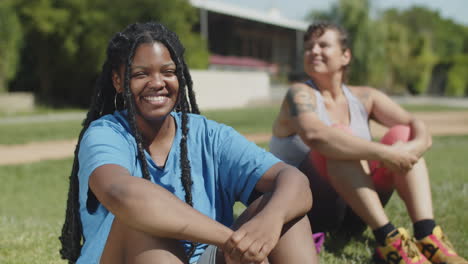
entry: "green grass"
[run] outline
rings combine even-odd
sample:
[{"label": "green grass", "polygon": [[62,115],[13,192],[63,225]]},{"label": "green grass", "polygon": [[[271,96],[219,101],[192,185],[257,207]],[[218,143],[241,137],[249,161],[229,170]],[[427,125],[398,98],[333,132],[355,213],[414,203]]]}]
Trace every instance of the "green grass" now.
[{"label": "green grass", "polygon": [[18,117],[36,115],[52,114],[59,113],[81,113],[86,111],[85,109],[73,108],[53,108],[45,106],[39,106],[34,108],[34,110],[30,111],[10,112],[8,112],[0,111],[0,118],[7,117]]},{"label": "green grass", "polygon": [[234,127],[238,131],[242,133],[270,133],[272,125],[279,111],[279,105],[273,105],[271,106],[258,107],[252,108],[248,108],[229,110],[216,110],[204,111],[202,114],[208,118],[228,125]]},{"label": "green grass", "polygon": [[[468,257],[467,241],[468,235],[468,226],[466,225],[468,218],[468,203],[466,203],[466,197],[468,197],[468,179],[466,175],[468,168],[466,161],[466,155],[468,155],[468,136],[458,136],[456,137],[435,137],[432,149],[425,155],[426,161],[429,168],[435,217],[437,222],[443,227],[444,231],[458,250],[459,255]],[[368,228],[363,235],[354,239],[344,246],[342,245],[341,241],[335,241],[329,238],[325,245],[326,251],[320,254],[322,263],[370,263],[372,252],[375,245],[371,231]],[[386,212],[393,223],[397,226],[405,227],[412,232],[412,226],[403,203],[395,193],[386,208]]]},{"label": "green grass", "polygon": [[[64,263],[58,255],[59,243],[58,239],[63,221],[67,192],[68,176],[71,169],[71,159],[55,161],[47,161],[25,165],[7,166],[0,166],[0,263],[10,264],[35,263]],[[426,156],[427,163],[431,173],[433,197],[436,219],[443,226],[446,233],[458,249],[460,255],[467,257],[468,253],[467,243],[468,231],[467,221],[468,217],[468,204],[465,199],[468,195],[468,180],[466,173],[468,166],[466,159],[468,155],[468,136],[456,137],[435,137],[432,149]],[[320,253],[321,263],[341,264],[346,263],[369,263],[370,258],[374,244],[371,233],[368,229],[364,234],[345,245],[332,237],[328,236],[324,252]],[[411,229],[411,224],[401,201],[394,195],[387,208],[388,215],[396,225]],[[242,206],[236,205],[234,209],[237,214],[242,210]]]},{"label": "green grass", "polygon": [[81,127],[81,121],[74,120],[72,121],[64,121],[50,122],[15,124],[0,125],[0,144],[6,145],[13,144],[23,144],[31,142],[56,140],[71,139],[78,137]]},{"label": "green grass", "polygon": [[63,221],[67,191],[67,176],[71,169],[71,160],[63,160],[59,161],[48,161],[18,166],[0,166],[0,176],[1,180],[0,191],[0,263],[10,264],[29,263],[66,263],[61,261],[58,253],[59,243],[58,238]]},{"label": "green grass", "polygon": [[[41,123],[37,122],[32,124],[0,124],[0,144],[22,144],[35,141],[43,141],[67,139],[72,139],[77,137],[81,128],[81,120],[70,120],[68,121],[50,121]],[[270,133],[273,121],[274,121],[279,110],[279,104],[259,107],[225,110],[215,110],[203,111],[203,115],[210,119],[226,124],[233,127],[238,131],[244,134],[251,133]],[[468,108],[459,108],[442,106],[426,105],[403,105],[406,109],[413,112],[428,111],[468,111]]]},{"label": "green grass", "polygon": [[[37,122],[30,124],[0,124],[0,145],[18,144],[22,144],[31,142],[68,139],[73,139],[77,137],[81,128],[81,120],[72,120],[68,121],[59,121]],[[208,118],[232,126],[242,133],[269,133],[271,130],[272,123],[279,109],[277,106],[265,106],[267,107],[250,108],[230,110],[214,110],[203,112]]]}]

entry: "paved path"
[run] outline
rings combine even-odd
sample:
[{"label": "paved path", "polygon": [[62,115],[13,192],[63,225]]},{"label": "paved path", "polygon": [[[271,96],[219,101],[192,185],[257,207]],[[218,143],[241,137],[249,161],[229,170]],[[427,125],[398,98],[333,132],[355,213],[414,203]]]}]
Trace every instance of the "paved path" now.
[{"label": "paved path", "polygon": [[[35,142],[22,145],[0,145],[0,165],[24,164],[43,160],[58,159],[72,157],[77,142],[76,138],[71,140],[66,140],[43,142]],[[468,135],[468,112],[455,111],[455,112],[415,113],[415,115],[426,123],[432,135]],[[248,139],[257,143],[261,143],[268,142],[271,136],[270,134],[245,134]],[[371,123],[371,129],[375,137],[381,137],[386,129],[375,123]],[[82,119],[84,115],[76,114],[71,118]],[[47,116],[39,122],[48,121]]]}]

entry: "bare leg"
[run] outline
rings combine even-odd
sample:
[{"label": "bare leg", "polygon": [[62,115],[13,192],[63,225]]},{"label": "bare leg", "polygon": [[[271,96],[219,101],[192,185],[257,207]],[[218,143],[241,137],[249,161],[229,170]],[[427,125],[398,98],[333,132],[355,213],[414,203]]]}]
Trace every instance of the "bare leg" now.
[{"label": "bare leg", "polygon": [[305,159],[298,168],[302,172],[309,178],[310,186],[313,196],[313,208],[308,213],[308,217],[312,227],[313,227],[315,232],[324,232],[333,231],[339,228],[343,223],[343,218],[344,218],[347,206],[343,199],[342,199],[331,185],[328,179],[321,175],[315,168],[311,159]]},{"label": "bare leg", "polygon": [[[269,255],[269,263],[318,263],[318,258],[315,249],[315,245],[313,240],[311,227],[307,217],[303,217],[292,221],[284,226],[279,242]],[[244,223],[254,216],[263,208],[272,195],[268,193],[263,195],[254,201],[239,217],[236,221],[233,227],[235,229],[239,228]],[[217,263],[219,264],[224,263],[224,258],[220,252],[217,257]]]},{"label": "bare leg", "polygon": [[364,171],[362,164],[358,161],[349,161],[327,160],[327,169],[331,184],[340,195],[360,218],[374,230],[375,229],[384,225],[389,222],[388,218],[385,213],[378,194],[375,190],[371,177]]},{"label": "bare leg", "polygon": [[140,264],[163,263],[178,264],[187,263],[187,258],[180,242],[176,240],[170,239],[153,237],[147,234],[131,228],[116,219],[115,218],[99,264]]},{"label": "bare leg", "polygon": [[307,216],[303,216],[298,222],[294,223],[282,236],[274,250],[270,253],[269,259],[271,263],[319,263],[312,235],[312,231]]},{"label": "bare leg", "polygon": [[425,161],[422,157],[406,175],[395,175],[394,178],[395,187],[400,197],[404,201],[413,223],[425,219],[433,219],[433,212],[431,194],[429,179]]}]

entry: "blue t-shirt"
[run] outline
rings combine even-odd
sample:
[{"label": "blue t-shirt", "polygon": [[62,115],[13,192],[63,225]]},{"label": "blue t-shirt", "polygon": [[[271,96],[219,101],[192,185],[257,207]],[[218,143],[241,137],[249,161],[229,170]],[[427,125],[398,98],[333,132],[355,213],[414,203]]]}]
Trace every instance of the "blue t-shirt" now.
[{"label": "blue t-shirt", "polygon": [[[233,206],[236,200],[246,204],[249,197],[258,180],[266,171],[280,161],[271,154],[246,139],[230,127],[207,119],[199,115],[189,114],[187,145],[193,183],[192,190],[194,208],[213,219],[227,226],[231,226],[233,222]],[[80,213],[85,241],[77,264],[98,263],[106,242],[114,217],[105,207],[99,204],[96,211],[92,212],[88,211],[86,204],[89,189],[88,184],[90,174],[98,167],[107,164],[117,164],[127,169],[133,176],[142,177],[141,166],[137,154],[136,142],[130,131],[129,125],[125,117],[125,112],[116,112],[112,115],[106,115],[91,123],[81,140],[79,154],[79,191]],[[171,113],[176,122],[176,134],[164,168],[156,166],[149,154],[145,152],[151,176],[151,181],[158,184],[177,196],[180,200],[184,200],[185,194],[180,177],[181,173],[180,164],[181,113]],[[190,262],[196,261],[203,252],[207,245],[199,245]],[[189,242],[183,242],[187,251]]]}]

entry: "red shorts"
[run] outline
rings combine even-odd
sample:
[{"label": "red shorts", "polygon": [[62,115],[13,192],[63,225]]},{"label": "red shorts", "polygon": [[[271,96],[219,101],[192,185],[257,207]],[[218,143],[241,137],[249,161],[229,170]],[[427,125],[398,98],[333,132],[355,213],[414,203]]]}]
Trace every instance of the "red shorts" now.
[{"label": "red shorts", "polygon": [[[381,166],[380,161],[370,160],[372,161],[368,161],[371,174],[374,184],[377,190],[389,191],[393,189],[393,181],[392,172],[385,168]],[[392,145],[398,141],[408,142],[410,137],[410,127],[402,125],[398,125],[389,129],[387,133],[383,137],[380,142],[387,145]],[[327,167],[327,161],[326,157],[316,151],[312,151],[309,153],[309,157],[318,173],[323,177],[328,178]],[[338,125],[333,126],[336,127],[348,133],[353,134],[349,127]]]}]

